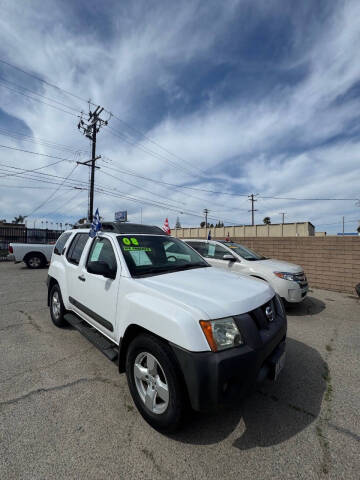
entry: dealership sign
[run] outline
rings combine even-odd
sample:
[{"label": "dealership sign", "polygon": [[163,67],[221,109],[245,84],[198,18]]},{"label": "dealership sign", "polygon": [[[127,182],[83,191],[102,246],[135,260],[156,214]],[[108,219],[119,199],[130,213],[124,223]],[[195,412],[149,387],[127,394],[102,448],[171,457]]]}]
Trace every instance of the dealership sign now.
[{"label": "dealership sign", "polygon": [[127,211],[117,211],[119,212],[115,212],[115,221],[124,222],[128,221],[127,220]]}]

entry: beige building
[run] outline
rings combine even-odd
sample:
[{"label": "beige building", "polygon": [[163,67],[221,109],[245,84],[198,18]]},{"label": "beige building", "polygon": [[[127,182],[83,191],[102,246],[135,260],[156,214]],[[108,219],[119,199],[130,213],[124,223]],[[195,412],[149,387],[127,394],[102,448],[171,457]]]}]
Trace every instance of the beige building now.
[{"label": "beige building", "polygon": [[234,226],[207,228],[187,228],[173,229],[172,234],[179,238],[207,238],[210,229],[212,239],[213,238],[224,238],[229,234],[230,238],[251,237],[307,237],[315,235],[315,226],[310,222],[298,222],[296,223],[290,223],[263,225],[265,224],[250,226]]}]

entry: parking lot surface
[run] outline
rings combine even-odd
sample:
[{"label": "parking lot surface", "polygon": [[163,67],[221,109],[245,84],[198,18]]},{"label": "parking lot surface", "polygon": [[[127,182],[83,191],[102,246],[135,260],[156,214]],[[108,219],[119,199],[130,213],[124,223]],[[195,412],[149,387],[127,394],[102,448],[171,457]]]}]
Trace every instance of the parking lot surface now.
[{"label": "parking lot surface", "polygon": [[314,478],[359,479],[360,466],[360,302],[355,296],[314,289],[302,304],[288,307],[287,363],[276,384],[266,384],[236,406],[208,414],[193,414],[181,432],[166,436],[155,431],[146,424],[135,408],[128,390],[125,375],[119,375],[117,367],[75,330],[56,328],[51,322],[46,302],[46,270],[31,271],[21,264],[2,262],[0,266],[0,479],[103,479],[107,478],[156,479],[310,479]]}]

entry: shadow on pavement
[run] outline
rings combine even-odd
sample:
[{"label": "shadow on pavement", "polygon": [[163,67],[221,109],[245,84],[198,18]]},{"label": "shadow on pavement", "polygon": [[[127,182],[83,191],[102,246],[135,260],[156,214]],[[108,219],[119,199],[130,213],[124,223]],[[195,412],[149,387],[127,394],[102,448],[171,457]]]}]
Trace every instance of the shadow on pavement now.
[{"label": "shadow on pavement", "polygon": [[326,308],[326,304],[322,301],[316,298],[307,296],[301,303],[293,304],[287,302],[285,306],[287,315],[290,316],[309,316],[318,314],[322,312]]},{"label": "shadow on pavement", "polygon": [[317,351],[301,342],[287,338],[287,361],[283,371],[276,383],[264,384],[250,396],[240,401],[239,405],[208,414],[202,414],[194,413],[191,419],[183,430],[171,436],[174,440],[185,443],[206,445],[218,443],[234,432],[239,434],[232,444],[237,448],[243,450],[259,446],[269,446],[281,443],[297,434],[306,428],[318,417],[326,385],[323,377],[326,371],[327,365]]}]

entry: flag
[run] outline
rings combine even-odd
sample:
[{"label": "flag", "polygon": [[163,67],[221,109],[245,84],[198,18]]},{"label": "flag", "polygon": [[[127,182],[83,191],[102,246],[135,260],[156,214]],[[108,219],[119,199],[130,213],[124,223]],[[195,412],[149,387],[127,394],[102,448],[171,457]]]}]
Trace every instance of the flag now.
[{"label": "flag", "polygon": [[171,230],[169,226],[168,218],[166,218],[162,228],[166,234],[171,235]]},{"label": "flag", "polygon": [[89,234],[90,237],[93,238],[95,237],[97,233],[101,230],[102,225],[100,219],[98,208],[97,208],[95,213],[93,217],[93,222],[92,220],[91,228]]},{"label": "flag", "polygon": [[211,240],[211,230],[209,230],[208,236],[208,240]]}]

